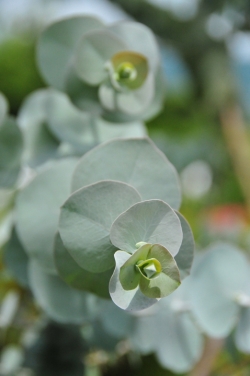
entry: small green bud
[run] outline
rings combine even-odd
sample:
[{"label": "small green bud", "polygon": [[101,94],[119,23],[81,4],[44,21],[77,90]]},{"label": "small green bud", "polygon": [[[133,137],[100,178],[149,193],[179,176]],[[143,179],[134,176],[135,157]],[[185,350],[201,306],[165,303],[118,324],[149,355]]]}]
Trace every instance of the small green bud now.
[{"label": "small green bud", "polygon": [[139,261],[136,265],[137,269],[146,277],[150,279],[156,277],[162,270],[161,264],[160,263],[157,259],[153,258],[154,259],[151,259],[143,261]]},{"label": "small green bud", "polygon": [[137,71],[134,65],[129,62],[124,62],[118,66],[117,70],[115,73],[115,79],[122,82],[123,80],[128,81],[126,80],[133,81],[136,79],[137,75]]},{"label": "small green bud", "polygon": [[140,54],[136,53],[132,51],[123,51],[116,54],[112,57],[111,61],[106,63],[106,67],[108,68],[110,75],[112,85],[118,90],[128,89],[135,90],[141,87],[145,81],[147,77],[149,69],[148,64],[146,57]]}]

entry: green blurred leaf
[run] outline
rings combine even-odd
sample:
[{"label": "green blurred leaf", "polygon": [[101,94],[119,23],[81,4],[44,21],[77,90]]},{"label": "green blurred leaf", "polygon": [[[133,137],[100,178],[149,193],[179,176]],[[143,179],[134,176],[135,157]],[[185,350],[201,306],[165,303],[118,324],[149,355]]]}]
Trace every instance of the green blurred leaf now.
[{"label": "green blurred leaf", "polygon": [[168,250],[172,256],[175,256],[178,252],[181,245],[183,236],[180,221],[178,217],[168,204],[159,200],[148,200],[136,204],[120,215],[114,222],[111,228],[110,235],[111,242],[118,248],[133,254],[136,248],[136,244],[142,241],[147,243],[156,244],[160,244]]},{"label": "green blurred leaf", "polygon": [[95,148],[82,157],[78,164],[73,177],[72,184],[73,191],[89,184],[108,179],[126,182],[137,189],[143,200],[154,199],[160,199],[166,202],[175,209],[178,209],[181,197],[179,183],[176,171],[163,153],[147,138],[139,139],[114,140]]},{"label": "green blurred leaf", "polygon": [[141,200],[140,196],[136,190],[127,184],[121,182],[107,181],[101,181],[78,190],[68,198],[62,207],[59,225],[59,229],[62,240],[66,248],[78,264],[83,268],[91,272],[100,273],[110,269],[114,264],[113,256],[116,249],[111,243],[109,237],[111,225],[118,216],[122,212],[135,203]]},{"label": "green blurred leaf", "polygon": [[59,275],[68,285],[72,287],[80,290],[84,290],[97,295],[103,298],[110,298],[108,288],[109,281],[113,272],[113,268],[102,273],[92,273],[80,267],[65,248],[62,242],[60,235],[59,234],[56,236],[54,252],[55,265]]},{"label": "green blurred leaf", "polygon": [[13,33],[8,34],[9,37],[5,38],[6,37],[1,38],[0,49],[0,91],[8,98],[10,111],[13,115],[17,113],[25,97],[37,89],[44,86],[44,82],[42,81],[37,68],[35,60],[35,47],[32,40],[36,34],[32,32],[27,39],[22,33],[15,34],[18,39],[13,39]]},{"label": "green blurred leaf", "polygon": [[7,188],[13,187],[17,180],[19,173],[21,164],[21,160],[23,149],[23,139],[22,134],[16,123],[14,119],[10,117],[5,117],[5,119],[0,126],[0,187]]},{"label": "green blurred leaf", "polygon": [[76,159],[65,159],[53,163],[39,173],[35,177],[19,194],[17,198],[16,209],[17,233],[24,248],[30,257],[37,259],[41,267],[45,270],[52,273],[56,273],[53,256],[54,239],[57,231],[58,222],[60,211],[60,207],[68,196],[70,192],[70,180],[76,163]]},{"label": "green blurred leaf", "polygon": [[4,248],[4,255],[3,259],[5,264],[10,272],[14,277],[22,286],[27,287],[29,286],[28,275],[28,257],[19,240],[16,232],[15,227],[12,231],[11,237],[10,239]]},{"label": "green blurred leaf", "polygon": [[65,78],[71,62],[73,54],[79,42],[84,34],[93,30],[102,29],[103,27],[102,22],[95,18],[87,16],[76,16],[63,19],[54,23],[53,23],[44,30],[39,39],[37,49],[37,57],[40,70],[46,82],[60,90],[64,89]]},{"label": "green blurred leaf", "polygon": [[23,158],[25,163],[32,167],[35,167],[43,163],[49,159],[57,157],[59,141],[51,132],[48,127],[47,111],[48,93],[48,89],[42,89],[34,92],[26,98],[18,114],[18,122],[22,130],[24,138],[24,153]]}]

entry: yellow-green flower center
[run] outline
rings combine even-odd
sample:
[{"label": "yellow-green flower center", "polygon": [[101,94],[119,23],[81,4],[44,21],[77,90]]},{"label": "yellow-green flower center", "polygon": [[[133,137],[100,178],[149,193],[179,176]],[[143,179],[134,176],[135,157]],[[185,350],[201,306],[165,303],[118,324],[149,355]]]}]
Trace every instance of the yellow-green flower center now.
[{"label": "yellow-green flower center", "polygon": [[137,75],[137,71],[133,64],[129,62],[123,62],[118,66],[116,71],[115,74],[115,79],[118,81],[133,81],[136,79]]},{"label": "yellow-green flower center", "polygon": [[136,266],[142,274],[146,277],[150,279],[156,277],[162,270],[162,268],[160,262],[154,258],[144,261],[139,261],[136,265]]}]

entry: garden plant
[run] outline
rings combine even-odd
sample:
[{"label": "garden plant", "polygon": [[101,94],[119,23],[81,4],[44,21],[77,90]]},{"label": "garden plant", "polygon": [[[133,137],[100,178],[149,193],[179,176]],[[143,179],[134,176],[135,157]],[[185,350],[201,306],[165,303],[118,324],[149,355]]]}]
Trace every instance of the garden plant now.
[{"label": "garden plant", "polygon": [[[154,353],[161,367],[175,374],[190,372],[194,376],[203,376],[202,371],[196,369],[199,360],[203,358],[207,338],[224,339],[230,336],[236,348],[246,354],[250,353],[250,261],[245,252],[231,242],[215,242],[197,253],[191,227],[181,212],[182,194],[179,175],[171,161],[171,155],[165,155],[148,136],[145,123],[158,115],[162,109],[165,97],[165,84],[158,42],[153,33],[147,26],[131,20],[107,25],[101,20],[91,16],[72,16],[52,22],[39,35],[36,48],[37,67],[47,87],[32,92],[24,101],[16,117],[9,115],[8,100],[0,94],[0,186],[4,204],[0,213],[2,223],[8,219],[8,229],[4,246],[4,264],[23,289],[31,292],[36,304],[48,321],[74,331],[83,338],[89,349],[97,348],[112,352],[122,342],[126,353],[141,356]],[[83,364],[78,371],[61,375],[83,375]]]}]

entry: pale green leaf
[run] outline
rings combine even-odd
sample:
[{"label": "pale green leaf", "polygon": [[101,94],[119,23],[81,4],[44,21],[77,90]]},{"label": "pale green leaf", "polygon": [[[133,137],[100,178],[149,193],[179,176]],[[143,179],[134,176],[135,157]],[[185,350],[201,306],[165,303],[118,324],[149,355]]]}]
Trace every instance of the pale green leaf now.
[{"label": "pale green leaf", "polygon": [[10,239],[4,248],[4,253],[3,260],[8,269],[13,276],[22,286],[27,287],[29,286],[28,275],[28,257],[23,248],[17,236],[15,228],[13,229]]},{"label": "pale green leaf", "polygon": [[139,116],[143,117],[143,113],[148,107],[153,99],[154,95],[154,79],[152,74],[149,74],[145,82],[141,87],[136,90],[132,90],[116,91],[111,84],[107,81],[103,83],[100,87],[99,92],[99,97],[100,101],[105,109],[109,111],[122,112],[128,115],[133,117],[135,116],[139,118]]},{"label": "pale green leaf", "polygon": [[99,181],[108,179],[126,182],[137,189],[143,200],[156,199],[160,199],[166,202],[175,209],[178,209],[181,197],[179,183],[176,171],[173,166],[162,152],[146,137],[141,139],[136,139],[114,140],[101,145],[92,150],[82,157],[77,166],[72,181],[72,190],[74,191],[82,187]]},{"label": "pale green leaf", "polygon": [[43,76],[47,83],[55,87],[60,90],[64,90],[64,81],[76,47],[84,34],[94,30],[102,29],[103,25],[102,22],[95,18],[87,16],[74,16],[57,21],[46,28],[41,35],[38,41],[38,48],[37,53],[38,65]]},{"label": "pale green leaf", "polygon": [[46,313],[53,320],[64,323],[75,324],[81,324],[87,321],[91,318],[91,313],[89,309],[89,305],[93,297],[87,293],[73,289],[64,282],[57,276],[46,273],[40,266],[38,260],[32,259],[29,264],[29,271],[30,285],[35,298],[38,304]]},{"label": "pale green leaf", "polygon": [[92,273],[80,267],[65,248],[62,242],[60,235],[58,234],[56,237],[54,252],[55,261],[55,265],[59,275],[66,283],[72,287],[80,290],[84,290],[97,295],[103,298],[110,298],[108,289],[109,281],[113,272],[113,268],[102,273]]},{"label": "pale green leaf", "polygon": [[0,126],[0,187],[5,188],[10,188],[14,186],[17,180],[19,173],[21,165],[21,160],[23,149],[23,139],[22,134],[14,119],[10,117],[6,117]]},{"label": "pale green leaf", "polygon": [[78,45],[75,55],[74,61],[77,75],[85,82],[91,85],[97,85],[99,84],[108,77],[108,71],[106,65],[107,61],[111,60],[112,56],[118,52],[128,49],[127,48],[126,44],[114,34],[108,31],[104,30],[94,31],[85,35],[81,40]]},{"label": "pale green leaf", "polygon": [[239,350],[240,351],[249,354],[250,352],[250,308],[248,307],[242,307],[241,310],[240,318],[235,332],[235,341],[236,345]]},{"label": "pale green leaf", "polygon": [[21,242],[26,252],[32,257],[36,258],[39,262],[42,268],[51,273],[56,273],[54,262],[53,254],[54,238],[57,231],[58,222],[60,211],[60,207],[69,195],[70,191],[70,182],[73,170],[76,163],[76,159],[65,159],[56,162],[40,172],[30,183],[21,190],[17,198],[16,208],[17,222],[17,232]]},{"label": "pale green leaf", "polygon": [[92,128],[91,117],[86,113],[84,113],[78,109],[72,104],[67,96],[63,93],[53,90],[49,90],[47,97],[46,113],[48,121],[48,127],[55,136],[58,139],[63,142],[69,143],[77,147],[80,147],[87,144],[93,144],[98,141],[95,138],[95,134]]},{"label": "pale green leaf", "polygon": [[192,311],[198,323],[207,334],[213,337],[222,338],[228,335],[234,326],[239,316],[240,310],[237,300],[238,294],[244,292],[248,285],[250,270],[248,262],[245,256],[234,246],[226,243],[219,243],[210,247],[200,260],[196,262],[189,278],[191,278],[190,299]]},{"label": "pale green leaf", "polygon": [[136,244],[142,241],[147,243],[156,244],[160,244],[168,250],[172,256],[175,256],[178,252],[181,245],[183,236],[180,221],[178,217],[168,204],[159,200],[148,200],[134,205],[125,212],[120,215],[114,222],[111,228],[110,235],[111,242],[119,249],[132,253],[136,250]]},{"label": "pale green leaf", "polygon": [[192,231],[188,223],[184,217],[178,212],[176,212],[180,220],[183,234],[183,238],[181,246],[178,253],[175,257],[175,260],[177,264],[180,271],[181,280],[182,279],[183,279],[189,275],[193,260],[194,256],[194,245],[195,247]]},{"label": "pale green leaf", "polygon": [[48,89],[42,89],[34,92],[26,98],[18,114],[18,118],[17,120],[22,130],[24,139],[24,150],[23,159],[29,166],[34,167],[43,163],[48,160],[57,156],[59,141],[51,132],[48,127],[47,108],[48,95],[49,91]]},{"label": "pale green leaf", "polygon": [[114,260],[113,256],[116,249],[110,241],[109,237],[111,225],[118,215],[137,202],[141,200],[140,196],[134,188],[125,183],[110,181],[101,181],[101,182],[85,187],[77,191],[69,197],[62,207],[59,225],[59,229],[61,237],[66,248],[79,265],[86,270],[99,273],[108,270],[114,266]]}]

